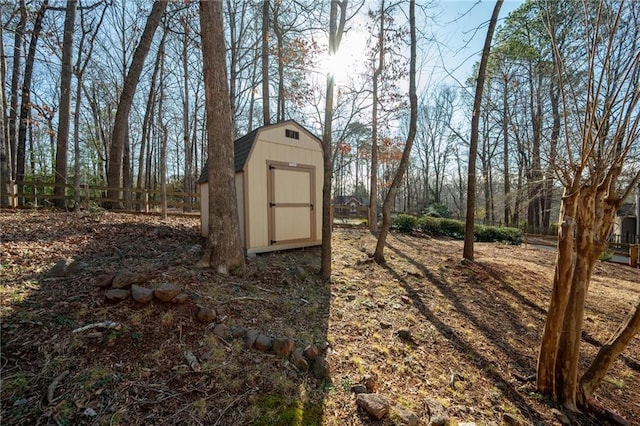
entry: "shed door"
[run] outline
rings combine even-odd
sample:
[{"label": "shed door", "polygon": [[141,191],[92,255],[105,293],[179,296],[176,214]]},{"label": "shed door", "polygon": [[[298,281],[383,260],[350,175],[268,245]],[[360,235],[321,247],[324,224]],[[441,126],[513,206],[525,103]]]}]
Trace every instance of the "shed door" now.
[{"label": "shed door", "polygon": [[315,167],[292,164],[268,163],[268,172],[269,234],[270,245],[301,242],[311,240],[315,233],[315,196],[314,191]]}]

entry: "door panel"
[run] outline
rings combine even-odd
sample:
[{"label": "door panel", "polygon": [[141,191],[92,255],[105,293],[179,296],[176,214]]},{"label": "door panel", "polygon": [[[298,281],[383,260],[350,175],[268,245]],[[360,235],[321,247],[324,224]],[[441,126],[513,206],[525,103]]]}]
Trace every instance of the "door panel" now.
[{"label": "door panel", "polygon": [[300,165],[290,165],[278,163],[268,163],[268,180],[267,184],[269,204],[269,238],[270,244],[281,244],[306,241],[311,240],[314,236],[315,226],[314,203],[315,199],[313,190],[315,167]]}]

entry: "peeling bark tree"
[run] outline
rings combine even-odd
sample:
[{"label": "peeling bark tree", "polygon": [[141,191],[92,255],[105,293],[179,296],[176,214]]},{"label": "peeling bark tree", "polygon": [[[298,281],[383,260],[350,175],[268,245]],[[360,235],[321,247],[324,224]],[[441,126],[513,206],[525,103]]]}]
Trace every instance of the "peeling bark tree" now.
[{"label": "peeling bark tree", "polygon": [[409,18],[411,43],[410,48],[409,94],[410,106],[410,116],[409,129],[401,160],[388,192],[387,193],[382,207],[383,211],[383,218],[374,255],[374,259],[377,263],[381,264],[385,262],[384,255],[384,249],[391,222],[390,218],[391,212],[391,207],[409,163],[410,156],[417,129],[417,112],[418,108],[417,104],[416,81],[416,35],[415,12],[415,0],[411,0],[409,4],[410,9]]},{"label": "peeling bark tree", "polygon": [[[538,359],[537,378],[538,390],[551,396],[568,409],[574,411],[589,406],[589,400],[611,363],[607,358],[617,356],[640,325],[636,312],[613,340],[605,346],[583,378],[579,380],[578,366],[585,301],[594,264],[605,248],[612,231],[616,212],[626,197],[630,195],[640,179],[640,170],[625,170],[632,165],[631,156],[638,155],[636,144],[640,137],[640,31],[639,27],[640,5],[635,1],[623,2],[601,0],[598,8],[589,8],[579,21],[583,23],[581,40],[589,40],[581,55],[581,62],[567,58],[558,46],[552,18],[546,20],[553,44],[553,51],[565,123],[572,122],[564,127],[564,158],[556,160],[564,190],[559,219],[558,246],[552,296],[547,316]],[[624,171],[633,178],[624,185],[618,179]],[[571,71],[579,69],[582,78],[576,78]]]},{"label": "peeling bark tree", "polygon": [[206,122],[208,142],[209,210],[209,225],[207,243],[204,256],[200,264],[214,268],[220,273],[226,274],[235,269],[245,267],[240,237],[235,186],[234,156],[231,123],[231,111],[227,79],[223,25],[222,2],[200,1],[200,16],[206,107]]}]

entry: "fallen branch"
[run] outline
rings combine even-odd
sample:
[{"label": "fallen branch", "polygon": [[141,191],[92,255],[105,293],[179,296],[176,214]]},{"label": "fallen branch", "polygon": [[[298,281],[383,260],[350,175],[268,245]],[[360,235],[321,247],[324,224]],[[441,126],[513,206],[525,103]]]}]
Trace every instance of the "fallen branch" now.
[{"label": "fallen branch", "polygon": [[84,326],[73,330],[72,333],[76,334],[81,332],[95,328],[99,328],[118,329],[121,327],[119,323],[111,321],[106,321],[102,322],[96,323],[86,325]]},{"label": "fallen branch", "polygon": [[53,379],[53,380],[48,387],[47,392],[47,400],[50,405],[54,400],[54,396],[55,390],[61,380],[62,380],[69,374],[69,370],[65,370],[59,375]]}]

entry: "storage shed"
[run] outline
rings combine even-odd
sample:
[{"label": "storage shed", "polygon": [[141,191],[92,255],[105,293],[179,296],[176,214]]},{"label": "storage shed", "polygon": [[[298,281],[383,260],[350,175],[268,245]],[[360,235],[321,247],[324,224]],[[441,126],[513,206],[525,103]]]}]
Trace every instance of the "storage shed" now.
[{"label": "storage shed", "polygon": [[[262,252],[321,245],[323,165],[322,141],[292,119],[284,122],[261,127],[234,141],[234,155],[235,177],[241,238],[246,255],[251,255]],[[208,169],[206,165],[198,181],[201,197],[201,223],[202,235],[206,237],[208,233]]]}]

